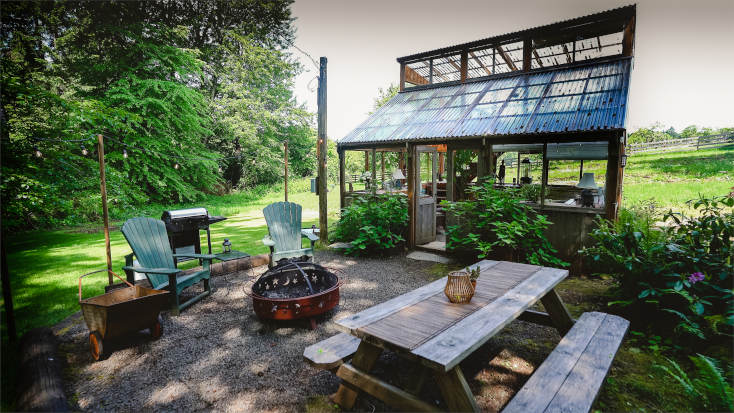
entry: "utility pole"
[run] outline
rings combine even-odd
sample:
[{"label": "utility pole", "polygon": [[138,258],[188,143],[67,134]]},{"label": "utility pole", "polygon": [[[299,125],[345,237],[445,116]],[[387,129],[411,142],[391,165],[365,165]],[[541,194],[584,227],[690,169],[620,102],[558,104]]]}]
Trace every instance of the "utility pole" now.
[{"label": "utility pole", "polygon": [[317,149],[318,167],[317,188],[319,196],[319,215],[320,241],[325,244],[328,243],[327,198],[327,115],[327,57],[320,57],[320,68],[318,92],[318,126]]},{"label": "utility pole", "polygon": [[[109,230],[109,221],[107,201],[105,168],[104,153],[104,136],[100,134],[98,137],[99,159],[99,163],[101,187],[102,204],[103,212],[104,229],[106,249],[107,267],[109,271],[112,271],[111,246]],[[113,284],[112,274],[108,272],[109,285]]]},{"label": "utility pole", "polygon": [[285,161],[285,202],[288,202],[288,143],[287,139],[284,143]]}]

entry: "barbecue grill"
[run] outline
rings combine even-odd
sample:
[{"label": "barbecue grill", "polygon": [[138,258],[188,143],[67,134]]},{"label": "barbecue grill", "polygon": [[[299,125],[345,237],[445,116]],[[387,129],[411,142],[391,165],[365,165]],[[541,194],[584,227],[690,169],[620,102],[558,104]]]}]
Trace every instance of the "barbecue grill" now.
[{"label": "barbecue grill", "polygon": [[[200,231],[205,230],[207,234],[208,253],[212,254],[209,225],[228,219],[223,216],[211,216],[205,207],[178,210],[166,211],[162,214],[161,220],[165,223],[171,247],[175,254],[201,254]],[[174,258],[174,264],[194,259],[186,257]]]},{"label": "barbecue grill", "polygon": [[315,328],[314,316],[321,314],[334,308],[340,301],[340,287],[346,280],[344,274],[337,270],[326,268],[311,262],[288,262],[270,269],[250,285],[246,284],[244,288],[246,294],[252,298],[254,310],[259,316],[278,320],[285,320],[305,318],[310,318],[312,330]]}]

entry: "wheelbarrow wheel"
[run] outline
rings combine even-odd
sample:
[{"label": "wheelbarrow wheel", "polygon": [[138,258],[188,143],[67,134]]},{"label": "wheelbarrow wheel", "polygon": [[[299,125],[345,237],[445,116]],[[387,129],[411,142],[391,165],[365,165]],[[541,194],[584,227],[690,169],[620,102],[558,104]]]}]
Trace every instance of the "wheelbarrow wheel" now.
[{"label": "wheelbarrow wheel", "polygon": [[159,315],[158,317],[158,321],[152,326],[149,329],[152,336],[157,339],[161,337],[163,332],[162,321],[161,317]]},{"label": "wheelbarrow wheel", "polygon": [[104,359],[107,355],[104,350],[103,340],[101,334],[96,330],[91,332],[89,336],[90,349],[92,354],[95,360],[99,361]]}]

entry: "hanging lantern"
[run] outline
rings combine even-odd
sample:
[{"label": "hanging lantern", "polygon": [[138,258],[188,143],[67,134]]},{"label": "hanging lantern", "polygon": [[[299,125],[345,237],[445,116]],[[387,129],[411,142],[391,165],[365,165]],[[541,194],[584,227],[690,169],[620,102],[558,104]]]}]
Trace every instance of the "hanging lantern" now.
[{"label": "hanging lantern", "polygon": [[83,144],[79,145],[81,146],[81,151],[83,155],[88,155],[88,151],[84,146]]},{"label": "hanging lantern", "polygon": [[625,154],[621,156],[621,165],[623,168],[626,167],[627,161],[627,157],[629,156]]},{"label": "hanging lantern", "polygon": [[231,253],[232,251],[231,245],[232,245],[228,238],[225,238],[223,244],[223,253]]},{"label": "hanging lantern", "polygon": [[529,158],[525,158],[521,163],[522,171],[523,171],[523,175],[520,180],[522,184],[528,184],[532,183],[532,177],[530,176],[531,168],[531,162]]},{"label": "hanging lantern", "polygon": [[128,158],[128,154],[126,150],[124,148],[123,151],[123,156],[124,158]]},{"label": "hanging lantern", "polygon": [[218,172],[220,173],[222,172],[222,168],[221,163],[218,167]]},{"label": "hanging lantern", "polygon": [[39,148],[36,146],[34,146],[34,151],[36,156],[40,158],[43,155]]},{"label": "hanging lantern", "polygon": [[174,167],[174,169],[178,170],[180,167],[179,163],[176,160]]},{"label": "hanging lantern", "polygon": [[254,156],[252,160],[252,165],[255,165],[256,159]]}]

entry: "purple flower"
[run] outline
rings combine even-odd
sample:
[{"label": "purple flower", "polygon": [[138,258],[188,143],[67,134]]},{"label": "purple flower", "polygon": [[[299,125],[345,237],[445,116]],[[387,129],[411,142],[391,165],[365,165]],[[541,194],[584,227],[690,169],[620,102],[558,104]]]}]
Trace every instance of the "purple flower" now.
[{"label": "purple flower", "polygon": [[700,272],[695,272],[690,275],[688,279],[691,284],[694,284],[699,281],[703,281],[705,279],[705,275]]}]

